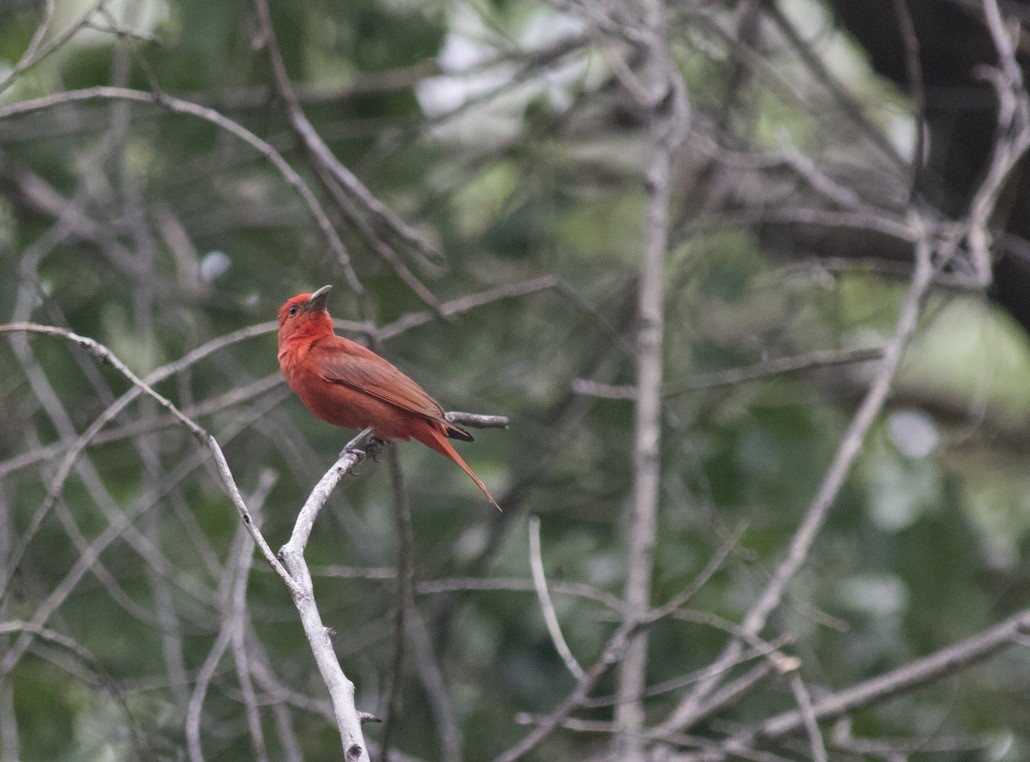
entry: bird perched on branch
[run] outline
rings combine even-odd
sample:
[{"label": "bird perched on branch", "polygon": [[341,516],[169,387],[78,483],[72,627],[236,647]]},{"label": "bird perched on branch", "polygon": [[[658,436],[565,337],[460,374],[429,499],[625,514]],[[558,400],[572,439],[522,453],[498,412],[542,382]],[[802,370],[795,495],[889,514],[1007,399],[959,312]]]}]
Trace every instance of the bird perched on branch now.
[{"label": "bird perched on branch", "polygon": [[279,310],[278,357],[282,372],[288,384],[311,412],[324,421],[345,428],[372,429],[373,436],[382,441],[415,439],[454,461],[466,472],[495,507],[500,508],[482,482],[454,449],[447,439],[474,441],[470,434],[446,420],[443,408],[415,382],[373,351],[355,342],[334,333],[332,320],[326,309],[326,299],[331,286],[325,285],[314,292],[296,295],[285,302]]}]

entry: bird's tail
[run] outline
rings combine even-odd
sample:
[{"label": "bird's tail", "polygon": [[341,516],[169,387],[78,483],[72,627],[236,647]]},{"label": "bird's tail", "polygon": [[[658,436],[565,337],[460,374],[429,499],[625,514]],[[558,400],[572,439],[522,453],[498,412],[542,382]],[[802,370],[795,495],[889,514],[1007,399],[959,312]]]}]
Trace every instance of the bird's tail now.
[{"label": "bird's tail", "polygon": [[500,511],[501,509],[483,483],[460,456],[449,442],[446,433],[439,429],[431,422],[426,420],[411,433],[413,437],[430,448],[449,458],[462,468],[475,483],[494,507]]}]

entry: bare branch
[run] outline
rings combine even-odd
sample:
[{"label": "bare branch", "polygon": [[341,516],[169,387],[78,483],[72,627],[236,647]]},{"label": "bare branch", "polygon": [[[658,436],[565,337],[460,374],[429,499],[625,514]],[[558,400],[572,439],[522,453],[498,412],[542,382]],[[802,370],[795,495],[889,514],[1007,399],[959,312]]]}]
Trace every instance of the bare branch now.
[{"label": "bare branch", "polygon": [[[260,714],[254,689],[246,640],[249,621],[246,602],[249,577],[253,561],[253,544],[248,537],[237,557],[236,576],[229,607],[228,626],[230,633],[235,665],[246,712],[248,729],[255,757],[260,762],[267,762],[268,756]],[[260,474],[258,485],[249,502],[256,519],[260,522],[262,506],[278,477],[274,471],[266,470]]]},{"label": "bare branch", "polygon": [[46,4],[43,21],[39,25],[22,57],[5,78],[0,81],[0,94],[8,89],[20,75],[59,48],[79,31],[87,25],[93,15],[102,8],[106,0],[96,0],[76,19],[44,46],[40,46],[54,15],[54,0],[46,0]]},{"label": "bare branch", "polygon": [[395,527],[397,535],[396,588],[396,599],[394,629],[394,649],[390,677],[390,690],[387,705],[387,713],[380,739],[380,762],[389,762],[389,753],[391,734],[398,721],[402,704],[405,649],[407,623],[414,607],[413,596],[414,583],[413,554],[414,539],[412,527],[411,508],[405,490],[399,457],[396,446],[389,448],[387,455],[393,494]]},{"label": "bare branch", "polygon": [[529,522],[530,564],[536,593],[542,609],[547,629],[558,653],[569,670],[578,681],[583,679],[585,674],[569,648],[562,633],[547,587],[547,583],[541,555],[540,530],[540,521],[538,516],[531,516]]},{"label": "bare branch", "polygon": [[[291,124],[319,165],[329,172],[336,181],[362,204],[377,224],[381,225],[412,247],[414,251],[434,262],[439,262],[442,256],[426,242],[423,238],[373,195],[364,184],[337,159],[306,117],[289,80],[271,21],[267,0],[255,0],[259,21],[272,65],[276,88],[286,105]],[[366,229],[364,225],[358,225],[362,230]]]},{"label": "bare branch", "polygon": [[304,630],[316,659],[316,663],[330,694],[337,724],[341,734],[345,756],[347,762],[368,762],[369,755],[361,729],[361,718],[354,705],[355,686],[345,675],[334,652],[332,641],[333,632],[324,625],[314,599],[311,575],[304,558],[304,552],[316,518],[331,493],[342,477],[364,459],[364,452],[356,448],[372,433],[367,428],[349,442],[334,465],[326,473],[312,491],[297,517],[290,539],[280,550],[279,554],[292,579],[296,580],[297,592],[291,590]]},{"label": "bare branch", "polygon": [[790,677],[790,684],[803,719],[805,730],[809,739],[813,762],[826,762],[827,754],[823,740],[813,708],[810,694],[799,674],[795,672]]},{"label": "bare branch", "polygon": [[725,560],[739,542],[747,527],[746,523],[741,523],[737,527],[724,542],[706,566],[695,578],[687,588],[669,600],[666,604],[653,610],[646,618],[650,621],[656,621],[667,616],[689,602],[722,566]]},{"label": "bare branch", "polygon": [[152,93],[124,88],[99,86],[80,90],[66,91],[41,98],[0,106],[0,120],[75,103],[116,100],[156,105],[173,113],[189,115],[211,123],[249,144],[270,162],[285,180],[300,196],[312,217],[322,232],[341,267],[350,287],[355,294],[364,294],[364,289],[353,269],[348,252],[318,200],[301,177],[274,147],[231,119],[212,109],[162,93]]},{"label": "bare branch", "polygon": [[907,0],[891,0],[899,26],[904,47],[906,72],[910,94],[914,108],[914,132],[912,168],[909,198],[910,202],[916,199],[921,186],[925,149],[926,127],[926,100],[920,55],[920,48],[911,11]]},{"label": "bare branch", "polygon": [[[885,401],[909,340],[916,330],[920,304],[933,279],[934,270],[929,242],[923,239],[916,246],[916,269],[901,309],[894,335],[885,347],[881,365],[863,401],[851,422],[812,502],[790,544],[786,556],[779,564],[773,576],[744,618],[742,628],[746,633],[759,634],[769,616],[781,601],[787,586],[806,559],[817,534],[860,450],[867,434]],[[693,722],[705,695],[714,685],[714,679],[701,684],[682,701],[673,712],[659,727],[664,730],[679,730]],[[741,650],[740,640],[733,640],[715,663],[733,661]]]},{"label": "bare branch", "polygon": [[[271,551],[241,495],[220,447],[213,436],[186,416],[175,406],[138,377],[105,346],[90,339],[56,327],[22,323],[0,325],[0,332],[22,331],[59,336],[87,350],[101,361],[114,367],[134,385],[168,411],[210,451],[227,492],[239,512],[244,527],[288,589],[297,609],[316,660],[332,699],[346,759],[350,762],[368,762],[368,752],[363,739],[360,720],[354,705],[354,686],[343,673],[333,651],[328,629],[323,626],[313,596],[311,578],[303,558],[303,552],[318,512],[344,473],[355,466],[364,456],[354,448],[368,430],[351,442],[334,465],[318,484],[300,512],[289,542],[280,552],[283,559],[282,564]],[[17,658],[12,650],[0,663],[0,675],[8,672]],[[113,524],[100,537],[116,536],[122,531],[122,527]],[[87,568],[92,559],[84,554],[77,566]]]},{"label": "bare branch", "polygon": [[986,286],[991,280],[990,235],[987,229],[990,216],[995,207],[1005,181],[1013,168],[1030,148],[1030,95],[1026,92],[1021,69],[1017,61],[996,0],[983,0],[984,10],[990,32],[998,55],[1001,72],[985,69],[980,73],[994,85],[999,101],[997,118],[998,134],[986,175],[973,197],[966,220],[968,241],[972,263],[981,285]]},{"label": "bare branch", "polygon": [[483,429],[508,429],[510,421],[507,416],[479,414],[454,411],[445,412],[445,417],[448,421],[457,425]]},{"label": "bare branch", "polygon": [[[1016,644],[1016,637],[1030,633],[1030,609],[1027,609],[976,635],[904,665],[894,670],[835,693],[828,694],[812,704],[811,712],[816,720],[823,721],[843,716],[856,709],[885,701],[979,663]],[[757,740],[767,740],[781,737],[804,727],[806,720],[801,709],[778,715],[736,734],[723,743],[723,748],[732,752],[739,746],[747,746]]]},{"label": "bare branch", "polygon": [[601,676],[620,660],[629,642],[630,637],[635,627],[625,620],[612,636],[600,657],[577,684],[571,694],[531,732],[496,758],[494,762],[514,762],[539,744],[552,730],[560,725],[580,704]]},{"label": "bare branch", "polygon": [[883,349],[878,347],[847,350],[818,350],[803,355],[777,358],[737,368],[694,375],[682,382],[670,382],[663,387],[663,396],[668,398],[690,391],[695,391],[742,383],[774,375],[808,371],[841,365],[869,362],[881,359],[883,355]]},{"label": "bare branch", "polygon": [[156,392],[118,359],[107,347],[91,339],[58,327],[27,323],[0,324],[0,333],[25,332],[58,336],[81,347],[95,356],[100,362],[111,365],[136,387],[153,399],[175,417],[177,421],[188,429],[199,442],[210,450],[227,491],[238,511],[242,520],[266,559],[293,592],[296,584],[277,559],[256,527],[236,484],[220,447],[212,435],[186,416],[166,398]]},{"label": "bare branch", "polygon": [[[646,35],[641,82],[648,97],[648,127],[654,147],[645,179],[646,202],[638,297],[638,328],[636,363],[636,408],[633,457],[633,501],[629,524],[625,593],[627,622],[634,631],[650,608],[654,547],[656,536],[661,457],[662,386],[664,342],[665,259],[669,241],[673,159],[687,135],[690,115],[685,86],[668,49],[668,31],[664,18],[665,6],[661,0],[643,0],[637,7]],[[619,665],[617,691],[620,700],[614,713],[617,732],[613,740],[613,755],[628,762],[643,760],[642,732],[645,717],[641,700],[645,681],[648,639],[646,630],[633,632],[625,655]]]},{"label": "bare branch", "polygon": [[[513,298],[555,288],[559,282],[555,275],[548,275],[537,278],[503,285],[481,292],[447,302],[441,305],[441,312],[448,317],[456,316],[477,307],[506,299]],[[412,328],[426,324],[432,321],[436,315],[432,311],[425,310],[406,314],[378,330],[378,337],[384,341]]]},{"label": "bare branch", "polygon": [[448,695],[443,673],[433,648],[433,642],[423,617],[415,606],[411,607],[412,620],[408,632],[418,670],[436,722],[437,732],[440,739],[441,758],[450,762],[462,762],[462,739],[461,732],[451,699]]}]

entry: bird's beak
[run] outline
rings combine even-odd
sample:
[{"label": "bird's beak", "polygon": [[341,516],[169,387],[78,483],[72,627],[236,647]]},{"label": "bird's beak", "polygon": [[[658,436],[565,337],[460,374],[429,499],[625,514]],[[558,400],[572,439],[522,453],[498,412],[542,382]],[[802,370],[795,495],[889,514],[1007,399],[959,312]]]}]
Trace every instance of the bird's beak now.
[{"label": "bird's beak", "polygon": [[309,298],[305,307],[305,311],[311,312],[318,311],[325,309],[325,305],[328,293],[332,287],[331,285],[326,285],[313,292]]}]

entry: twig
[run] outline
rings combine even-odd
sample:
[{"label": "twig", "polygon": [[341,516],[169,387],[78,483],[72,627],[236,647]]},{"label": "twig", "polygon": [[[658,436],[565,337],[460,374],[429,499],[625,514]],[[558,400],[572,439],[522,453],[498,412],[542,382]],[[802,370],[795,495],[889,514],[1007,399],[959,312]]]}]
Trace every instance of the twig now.
[{"label": "twig", "polygon": [[[651,685],[645,690],[643,697],[647,698],[654,697],[695,684],[702,680],[719,672],[728,672],[737,666],[758,658],[766,657],[761,665],[764,669],[763,676],[770,673],[774,668],[768,657],[773,653],[777,653],[776,649],[790,642],[793,638],[785,635],[767,644],[761,649],[756,648],[745,650],[737,662],[726,667],[716,670],[709,666]],[[586,709],[617,705],[618,699],[614,696],[602,696],[594,698],[584,699],[579,706]]]},{"label": "twig", "polygon": [[[415,595],[431,595],[472,591],[496,591],[535,592],[535,585],[532,579],[456,577],[418,580],[415,585]],[[625,603],[619,598],[605,591],[583,583],[558,581],[550,583],[550,589],[554,594],[575,596],[599,603],[616,612],[622,612]],[[312,569],[312,575],[348,579],[385,580],[396,578],[396,569],[388,567],[365,567],[323,566]]]},{"label": "twig", "polygon": [[368,762],[369,755],[361,729],[361,717],[354,705],[355,686],[345,675],[333,650],[332,631],[324,626],[314,598],[311,575],[304,559],[304,551],[319,512],[342,477],[364,459],[364,453],[356,448],[372,433],[367,428],[350,441],[335,464],[329,469],[312,491],[299,513],[289,540],[279,551],[283,564],[295,582],[296,592],[291,590],[304,630],[315,656],[317,666],[329,691],[347,762]]},{"label": "twig", "polygon": [[863,131],[875,146],[900,169],[907,169],[907,164],[883,133],[868,118],[861,104],[844,88],[814,51],[813,47],[804,40],[799,32],[775,3],[759,3],[760,8],[771,20],[818,82],[823,86],[850,120]]},{"label": "twig", "polygon": [[[917,326],[920,302],[933,279],[934,272],[929,241],[924,238],[915,247],[916,265],[911,284],[902,305],[894,335],[884,348],[881,365],[864,399],[847,429],[817,492],[775,573],[745,617],[742,626],[744,633],[758,634],[772,612],[779,604],[787,586],[806,559],[813,543],[875,419],[885,402],[906,347]],[[662,730],[680,730],[692,723],[706,693],[714,686],[716,678],[698,685],[659,726]],[[716,661],[717,664],[733,661],[740,652],[741,642],[734,638]]]},{"label": "twig", "polygon": [[810,694],[799,674],[795,672],[790,677],[790,685],[802,717],[806,733],[808,735],[813,762],[826,762],[827,754],[823,740],[813,708]]},{"label": "twig", "polygon": [[18,620],[9,620],[0,622],[0,634],[5,634],[29,632],[38,638],[58,645],[72,653],[80,660],[89,666],[91,670],[99,676],[104,677],[104,671],[101,665],[88,649],[72,637],[33,622]]},{"label": "twig", "polygon": [[196,677],[193,691],[188,704],[185,722],[185,730],[188,750],[191,762],[203,762],[204,758],[201,741],[201,718],[208,690],[222,657],[229,646],[232,637],[233,623],[231,615],[231,602],[235,597],[235,590],[241,585],[245,591],[246,578],[236,575],[243,563],[249,568],[249,559],[253,553],[253,546],[242,524],[237,530],[229,551],[221,582],[219,597],[225,613],[216,638]]},{"label": "twig", "polygon": [[344,215],[350,219],[364,236],[371,248],[387,263],[402,282],[437,315],[446,320],[453,321],[442,314],[440,302],[428,287],[420,281],[389,244],[380,237],[356,207],[355,203],[345,192],[326,166],[315,155],[309,153],[312,157],[317,175]]},{"label": "twig", "polygon": [[754,688],[759,683],[775,672],[773,664],[769,659],[756,665],[740,676],[723,684],[721,688],[713,692],[705,703],[700,713],[700,717],[708,717],[735,701]]},{"label": "twig", "polygon": [[277,572],[292,593],[297,587],[290,575],[274,555],[263,537],[253,524],[253,519],[241,495],[220,447],[212,435],[185,415],[166,398],[156,392],[118,359],[110,349],[92,339],[58,327],[29,323],[0,324],[0,333],[23,332],[57,336],[83,348],[101,362],[112,366],[137,388],[153,399],[175,417],[177,421],[188,429],[199,442],[211,451],[225,488],[245,525],[268,562]]},{"label": "twig", "polygon": [[[526,295],[553,288],[558,285],[558,278],[553,274],[500,286],[443,303],[440,311],[447,317],[459,315],[474,308],[502,300]],[[435,312],[423,310],[406,314],[381,328],[378,333],[379,338],[384,341],[412,328],[430,323],[435,318]]]},{"label": "twig", "polygon": [[82,28],[86,26],[91,16],[103,6],[106,0],[96,0],[76,19],[44,46],[40,47],[42,40],[48,29],[54,14],[54,0],[46,0],[44,19],[37,28],[26,50],[21,58],[6,77],[0,81],[0,93],[6,91],[20,75],[55,51],[72,37]]},{"label": "twig", "polygon": [[795,146],[788,131],[784,127],[779,137],[781,156],[764,159],[766,164],[780,160],[793,170],[812,190],[831,203],[844,209],[855,211],[875,211],[883,214],[882,210],[871,210],[854,189],[840,184],[837,180],[827,175],[814,161]]},{"label": "twig", "polygon": [[655,146],[645,178],[646,202],[638,297],[639,329],[636,344],[636,407],[633,453],[633,502],[630,516],[625,591],[626,621],[634,631],[618,668],[617,683],[616,734],[613,740],[613,756],[628,762],[643,760],[642,730],[645,718],[641,700],[646,674],[648,635],[634,626],[645,618],[650,606],[660,480],[663,354],[664,350],[664,290],[666,250],[668,246],[673,159],[687,135],[689,111],[684,82],[670,55],[663,0],[649,0],[640,4],[647,42],[643,50],[642,83],[650,99],[647,106],[650,138]]},{"label": "twig", "polygon": [[[155,507],[165,493],[207,461],[211,454],[207,449],[195,453],[176,466],[158,486],[113,520],[108,527],[91,541],[88,547],[76,556],[76,561],[46,599],[34,607],[32,621],[35,625],[44,626],[111,544],[128,532],[133,522]],[[32,643],[31,633],[24,632],[14,644],[0,655],[0,682],[16,666]],[[246,416],[233,421],[221,434],[227,443],[253,423],[253,418]]]},{"label": "twig", "polygon": [[409,613],[413,606],[414,573],[412,556],[414,543],[410,505],[405,490],[398,452],[395,446],[390,448],[387,454],[394,501],[394,515],[397,538],[396,604],[394,626],[394,652],[392,661],[390,687],[386,716],[380,738],[380,762],[389,762],[389,751],[392,732],[397,725],[402,703],[406,629]]},{"label": "twig", "polygon": [[[575,732],[611,735],[615,730],[615,724],[607,721],[587,720],[575,718],[567,718],[561,722],[560,728]],[[712,740],[683,734],[673,734],[657,739],[681,747],[704,749],[709,748],[713,749],[717,748]],[[536,725],[547,718],[525,713],[516,714],[515,723],[523,725]],[[645,731],[643,738],[658,738]]]},{"label": "twig", "polygon": [[1005,181],[1012,169],[1030,147],[1030,98],[1025,89],[1023,77],[996,0],[982,0],[988,27],[999,58],[1000,72],[984,68],[980,73],[994,85],[998,97],[997,134],[991,159],[986,175],[972,198],[966,218],[967,234],[971,262],[981,285],[986,286],[991,281],[990,238],[987,227]]},{"label": "twig", "polygon": [[[88,672],[84,674],[81,669],[73,669],[68,662],[57,660],[48,656],[37,644],[33,649],[41,654],[93,687],[99,684],[109,693],[124,715],[133,738],[137,754],[143,754],[148,745],[133,717],[120,683],[111,677],[100,662],[86,647],[70,636],[43,626],[33,621],[9,620],[0,622],[0,634],[20,633],[54,646],[75,659],[74,664],[84,666]],[[4,747],[9,743],[17,744],[17,733],[12,737],[4,739]],[[11,680],[1,680],[2,685],[11,686]]]},{"label": "twig", "polygon": [[548,590],[541,554],[540,531],[540,521],[538,516],[531,516],[529,522],[530,563],[534,585],[543,613],[546,626],[556,650],[571,673],[578,681],[584,679],[585,673],[572,653],[562,633]]},{"label": "twig", "polygon": [[[249,621],[246,602],[248,582],[253,562],[253,544],[248,537],[237,557],[236,566],[236,579],[229,607],[228,626],[230,630],[234,661],[246,712],[248,728],[255,759],[259,762],[267,762],[268,756],[261,719],[253,684],[246,638]],[[260,523],[262,505],[276,482],[277,474],[269,468],[261,473],[257,488],[249,501],[256,520]]]},{"label": "twig", "polygon": [[[234,504],[246,530],[288,589],[297,609],[320,671],[330,693],[346,759],[350,762],[368,762],[368,752],[363,739],[360,716],[354,706],[354,686],[345,676],[333,651],[329,633],[323,625],[314,599],[310,575],[303,559],[303,552],[318,512],[344,473],[362,460],[364,454],[354,448],[369,431],[362,433],[349,444],[340,458],[315,487],[299,514],[290,540],[280,552],[283,563],[272,553],[241,495],[221,448],[213,436],[186,416],[168,400],[156,392],[127,367],[105,346],[93,340],[57,327],[23,323],[0,325],[0,332],[21,331],[58,336],[85,349],[102,362],[111,365],[133,384],[167,410],[210,451],[226,491]],[[97,540],[122,532],[122,527],[113,524]],[[13,656],[11,651],[0,664],[4,673],[9,670]],[[91,564],[91,558],[81,557],[77,565]]]},{"label": "twig", "polygon": [[621,658],[628,644],[630,636],[636,627],[624,620],[608,642],[600,657],[586,673],[566,699],[531,732],[496,758],[494,762],[514,762],[536,746],[576,708],[587,695],[599,678]]},{"label": "twig", "polygon": [[637,388],[630,385],[621,385],[602,383],[590,379],[574,378],[571,383],[571,388],[575,393],[603,399],[616,400],[635,400],[637,396]]},{"label": "twig", "polygon": [[271,62],[277,90],[285,103],[291,124],[308,150],[320,165],[326,169],[345,190],[360,201],[374,219],[412,247],[414,251],[435,263],[440,263],[440,254],[427,243],[421,236],[374,196],[362,182],[336,158],[306,117],[289,80],[271,21],[267,0],[255,0],[259,21],[265,40]]},{"label": "twig", "polygon": [[914,134],[909,203],[915,201],[919,193],[922,179],[925,148],[926,126],[926,100],[920,53],[920,46],[908,0],[892,0],[893,5],[904,47],[907,82],[914,109]]},{"label": "twig", "polygon": [[[683,380],[670,382],[663,385],[662,396],[666,399],[690,392],[738,384],[771,376],[797,372],[803,372],[841,365],[874,361],[882,358],[883,349],[879,347],[848,350],[818,350],[802,355],[778,358],[726,370],[695,374]],[[602,384],[586,379],[573,379],[572,389],[578,393],[606,399],[621,400],[634,400],[637,392],[633,386]]]},{"label": "twig", "polygon": [[80,90],[65,91],[36,99],[0,106],[0,120],[64,105],[99,100],[118,100],[142,103],[159,106],[173,113],[189,115],[211,123],[249,144],[270,162],[301,198],[340,263],[349,285],[356,295],[365,292],[353,269],[348,252],[318,200],[301,177],[273,146],[234,121],[212,109],[162,93],[152,93],[124,88],[99,86]]},{"label": "twig", "polygon": [[465,412],[453,411],[445,412],[445,417],[448,421],[457,425],[483,429],[508,429],[511,420],[506,416],[478,414]]},{"label": "twig", "polygon": [[411,621],[408,632],[420,677],[434,715],[441,748],[441,759],[451,762],[462,762],[462,736],[451,700],[448,695],[440,665],[435,653],[432,638],[424,620],[417,607],[411,606]]},{"label": "twig", "polygon": [[[885,701],[977,664],[1016,644],[1016,637],[1030,633],[1030,609],[1025,609],[1000,623],[971,637],[904,665],[896,669],[845,689],[822,697],[811,706],[812,714],[818,722],[843,716],[856,709]],[[722,744],[730,752],[740,744],[747,745],[756,740],[769,740],[781,737],[804,727],[806,719],[800,709],[780,714],[737,733]]]},{"label": "twig", "polygon": [[911,754],[923,754],[935,752],[973,751],[988,748],[996,744],[998,740],[997,734],[987,733],[959,736],[894,738],[857,738],[851,734],[851,721],[847,718],[842,718],[835,722],[830,742],[834,748],[862,755],[882,756],[885,761]]},{"label": "twig", "polygon": [[686,588],[662,606],[655,609],[647,615],[646,619],[650,622],[658,621],[685,605],[690,601],[721,567],[725,560],[737,545],[747,528],[747,524],[741,522],[724,542],[706,566],[692,581]]},{"label": "twig", "polygon": [[868,362],[882,359],[884,349],[880,347],[846,350],[818,350],[803,355],[778,358],[727,370],[694,375],[682,382],[670,382],[663,387],[663,397],[668,398],[690,391],[696,391],[741,383],[774,375],[814,370],[841,365]]}]

